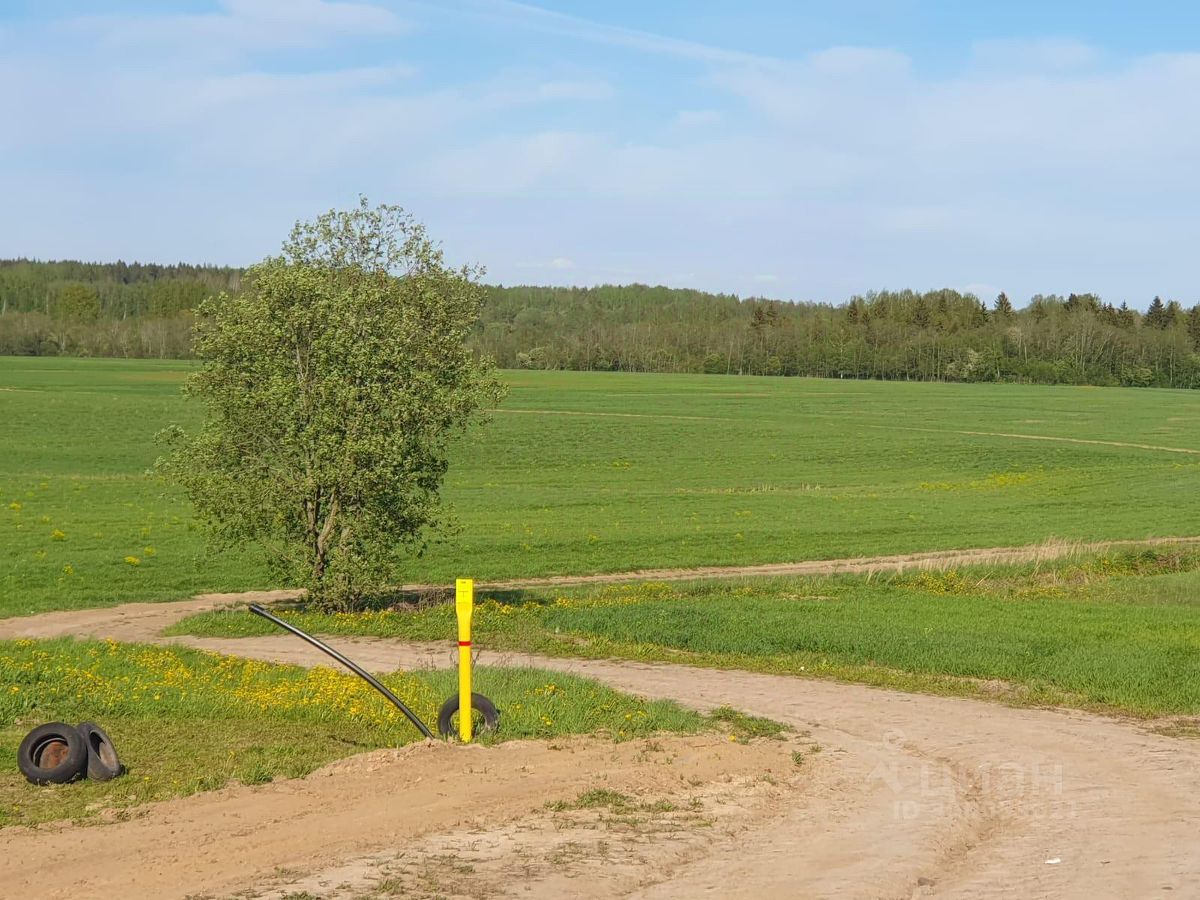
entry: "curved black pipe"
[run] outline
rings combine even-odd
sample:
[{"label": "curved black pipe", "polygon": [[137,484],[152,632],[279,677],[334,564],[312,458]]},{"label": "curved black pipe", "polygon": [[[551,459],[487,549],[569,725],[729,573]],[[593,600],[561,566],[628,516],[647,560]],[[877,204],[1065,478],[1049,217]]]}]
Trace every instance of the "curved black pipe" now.
[{"label": "curved black pipe", "polygon": [[250,604],[249,610],[283,628],[330,656],[367,682],[399,709],[418,729],[425,738],[434,738],[433,734],[426,724],[406,705],[378,680],[355,663],[326,644],[291,624],[275,616],[258,604]]}]

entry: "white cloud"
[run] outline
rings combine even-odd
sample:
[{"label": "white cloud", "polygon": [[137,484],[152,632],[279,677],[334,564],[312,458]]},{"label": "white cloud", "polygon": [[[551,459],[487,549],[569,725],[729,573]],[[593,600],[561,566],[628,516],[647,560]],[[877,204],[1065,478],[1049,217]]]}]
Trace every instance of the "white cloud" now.
[{"label": "white cloud", "polygon": [[604,100],[612,98],[615,93],[612,85],[608,82],[597,80],[587,81],[550,81],[539,84],[537,88],[537,94],[541,99],[550,100]]},{"label": "white cloud", "polygon": [[718,125],[722,122],[723,116],[720,111],[713,109],[702,109],[698,110],[682,110],[677,113],[672,121],[674,125],[681,128],[700,128]]},{"label": "white cloud", "polygon": [[310,102],[332,94],[343,95],[355,93],[363,89],[393,85],[412,76],[416,70],[410,65],[399,63],[387,66],[343,69],[326,72],[283,74],[250,71],[197,79],[191,82],[193,90],[179,99],[193,101],[199,106],[227,108],[234,106],[251,106],[263,101],[294,97]]},{"label": "white cloud", "polygon": [[1078,40],[1067,38],[1044,38],[1036,40],[993,40],[976,42],[972,47],[972,61],[978,67],[1003,72],[1021,72],[1064,71],[1088,67],[1102,59],[1098,49]]},{"label": "white cloud", "polygon": [[534,190],[544,191],[576,185],[586,170],[585,158],[592,158],[596,138],[585,133],[546,131],[528,135],[489,138],[475,145],[439,155],[428,164],[425,175],[435,188],[461,194],[509,195]]},{"label": "white cloud", "polygon": [[220,4],[231,16],[249,21],[258,21],[277,27],[301,27],[348,32],[373,33],[380,30],[393,31],[400,28],[400,21],[394,13],[382,6],[356,2],[330,2],[326,0],[221,0]]},{"label": "white cloud", "polygon": [[804,68],[822,76],[841,79],[856,78],[907,78],[910,74],[911,63],[908,57],[901,53],[891,50],[866,47],[840,46],[813,53],[806,62]]},{"label": "white cloud", "polygon": [[957,219],[955,212],[952,208],[944,206],[931,206],[913,205],[878,210],[876,224],[884,230],[896,232],[937,232],[955,226]]},{"label": "white cloud", "polygon": [[152,53],[167,57],[181,50],[192,56],[223,57],[248,51],[285,47],[312,47],[330,44],[350,36],[392,36],[409,31],[410,25],[387,8],[373,4],[317,0],[223,0],[218,12],[194,14],[163,13],[149,14],[119,13],[81,16],[61,23],[64,32],[87,38],[100,47],[135,49],[139,54]]},{"label": "white cloud", "polygon": [[545,269],[559,271],[566,271],[576,269],[576,264],[572,259],[565,257],[557,257],[545,262],[519,262],[515,264],[516,268],[523,269]]},{"label": "white cloud", "polygon": [[771,61],[769,57],[671,37],[619,26],[610,25],[512,0],[476,0],[471,5],[476,13],[522,27],[572,39],[627,48],[642,52],[709,63],[736,64],[759,64]]}]

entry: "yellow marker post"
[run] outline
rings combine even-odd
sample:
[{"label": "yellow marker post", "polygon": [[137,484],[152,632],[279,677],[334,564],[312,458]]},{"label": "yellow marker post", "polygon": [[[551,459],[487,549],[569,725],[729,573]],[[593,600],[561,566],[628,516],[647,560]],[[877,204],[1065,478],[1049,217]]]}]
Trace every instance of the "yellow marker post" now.
[{"label": "yellow marker post", "polygon": [[472,722],[471,623],[473,608],[473,579],[456,579],[456,608],[458,627],[459,665],[459,729],[460,739],[465,743],[470,742],[472,738]]}]

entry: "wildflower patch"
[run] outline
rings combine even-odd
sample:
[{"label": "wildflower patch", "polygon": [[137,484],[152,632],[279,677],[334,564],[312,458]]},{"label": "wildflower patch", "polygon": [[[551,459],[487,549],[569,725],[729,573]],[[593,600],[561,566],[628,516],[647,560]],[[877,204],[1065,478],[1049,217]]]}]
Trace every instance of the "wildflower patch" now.
[{"label": "wildflower patch", "polygon": [[[416,729],[397,710],[357,677],[327,668],[306,669],[176,647],[65,640],[0,642],[0,760],[12,753],[28,728],[40,721],[100,721],[119,743],[132,777],[102,786],[89,784],[71,792],[37,792],[15,771],[0,770],[0,826],[84,815],[86,805],[103,798],[94,808],[126,805],[219,787],[230,779],[251,783],[301,775],[337,757],[421,739]],[[477,668],[475,683],[496,701],[503,721],[499,733],[480,735],[481,743],[593,733],[620,741],[662,732],[697,733],[719,723],[667,701],[650,701],[618,692],[589,679],[528,668]],[[440,701],[454,689],[453,671],[384,674],[380,679],[426,721],[435,721]]]}]

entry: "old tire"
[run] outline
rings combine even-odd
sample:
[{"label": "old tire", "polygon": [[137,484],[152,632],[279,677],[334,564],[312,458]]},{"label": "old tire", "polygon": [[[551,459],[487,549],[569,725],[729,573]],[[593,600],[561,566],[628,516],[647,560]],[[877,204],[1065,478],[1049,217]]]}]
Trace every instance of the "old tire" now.
[{"label": "old tire", "polygon": [[122,771],[122,766],[114,745],[108,735],[95,723],[85,722],[78,725],[78,730],[86,745],[88,756],[86,771],[88,779],[96,781],[109,781],[119,776]]},{"label": "old tire", "polygon": [[[499,714],[494,704],[484,695],[477,693],[472,693],[472,708],[483,716],[482,730],[493,731],[498,728]],[[438,717],[438,730],[440,735],[447,737],[456,732],[453,719],[460,711],[459,696],[456,694],[447,699],[440,709]]]},{"label": "old tire", "polygon": [[89,753],[83,737],[75,727],[62,723],[55,722],[42,725],[32,730],[24,739],[18,749],[18,768],[29,782],[37,785],[64,784],[75,780],[83,775],[87,767]]}]

